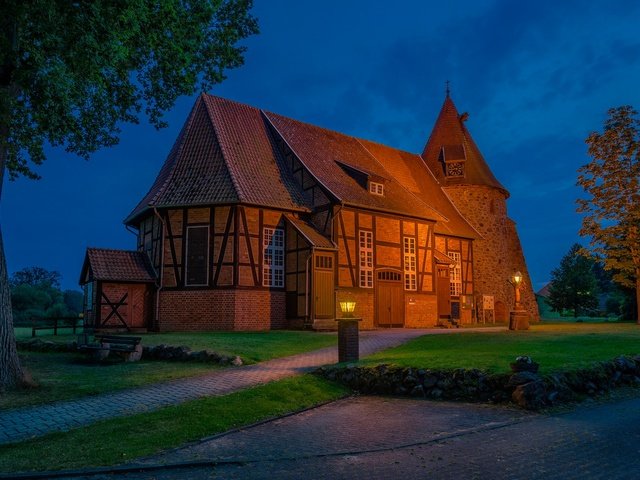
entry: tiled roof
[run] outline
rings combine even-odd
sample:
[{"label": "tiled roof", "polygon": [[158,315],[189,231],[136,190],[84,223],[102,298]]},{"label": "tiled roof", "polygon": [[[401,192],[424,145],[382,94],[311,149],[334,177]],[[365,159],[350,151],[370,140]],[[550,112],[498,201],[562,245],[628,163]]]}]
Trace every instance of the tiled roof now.
[{"label": "tiled roof", "polygon": [[[447,96],[435,124],[430,137],[424,149],[422,156],[428,166],[442,185],[485,185],[500,189],[508,196],[508,192],[494,176],[465,126],[451,98]],[[444,165],[441,159],[441,153],[443,146],[445,150],[445,156],[452,155],[456,158],[447,158],[447,160],[461,159],[465,157],[465,177],[444,177]],[[460,152],[464,148],[464,155]]]},{"label": "tiled roof", "polygon": [[[305,166],[336,198],[345,204],[434,220],[444,220],[441,214],[415,196],[387,172],[384,167],[363,145],[359,139],[272,113],[266,113],[267,118]],[[341,163],[372,175],[377,179],[387,179],[384,183],[384,195],[373,195],[340,165]]]},{"label": "tiled roof", "polygon": [[552,282],[549,282],[543,286],[536,294],[537,295],[547,298],[550,294],[550,289]]},{"label": "tiled roof", "polygon": [[[441,145],[454,157],[467,156],[467,182],[490,184],[504,190],[491,173],[461,121],[450,98],[446,100],[423,157],[305,123],[229,100],[204,94],[199,98],[150,191],[126,219],[125,223],[135,225],[139,217],[152,207],[162,208],[239,203],[251,204],[291,211],[308,212],[312,207],[287,165],[279,144],[284,141],[306,168],[318,181],[330,197],[343,204],[436,221],[436,232],[470,238],[479,236],[453,205],[441,187],[447,184],[438,161]],[[384,195],[373,195],[367,190],[367,179],[384,184]]]},{"label": "tiled roof", "polygon": [[436,233],[460,236],[470,238],[476,238],[480,236],[469,224],[451,202],[433,175],[426,167],[420,156],[369,141],[361,140],[363,145],[385,168],[388,172],[413,194],[438,211],[445,219],[436,223],[435,229]]},{"label": "tiled roof", "polygon": [[284,216],[296,230],[313,246],[318,248],[335,250],[337,248],[330,239],[327,238],[319,232],[311,225],[298,218],[288,214]]},{"label": "tiled roof", "polygon": [[156,277],[147,255],[143,252],[108,249],[87,248],[86,254],[82,270],[80,281],[81,284],[85,283],[88,274],[90,280],[135,282],[146,283],[155,283]]},{"label": "tiled roof", "polygon": [[135,224],[136,219],[150,207],[162,208],[237,203],[248,203],[303,211],[307,210],[303,196],[296,187],[287,169],[283,168],[281,155],[268,135],[262,114],[257,109],[219,98],[203,94],[198,99],[180,134],[151,189],[125,220],[125,224]]}]

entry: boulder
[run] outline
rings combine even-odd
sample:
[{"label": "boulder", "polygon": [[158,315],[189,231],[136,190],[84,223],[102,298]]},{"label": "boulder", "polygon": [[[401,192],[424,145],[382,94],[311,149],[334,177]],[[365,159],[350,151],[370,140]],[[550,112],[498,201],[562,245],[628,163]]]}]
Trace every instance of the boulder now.
[{"label": "boulder", "polygon": [[512,399],[514,403],[527,410],[537,410],[548,404],[548,400],[546,388],[544,382],[541,380],[536,380],[524,384],[518,385],[512,393]]},{"label": "boulder", "polygon": [[540,378],[537,374],[530,371],[520,371],[510,376],[506,386],[513,387],[535,381],[540,380]]}]

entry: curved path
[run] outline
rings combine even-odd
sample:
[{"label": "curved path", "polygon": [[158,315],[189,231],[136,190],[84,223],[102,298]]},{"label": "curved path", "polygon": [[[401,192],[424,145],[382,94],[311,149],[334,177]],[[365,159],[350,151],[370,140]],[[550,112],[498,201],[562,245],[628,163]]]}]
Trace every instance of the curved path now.
[{"label": "curved path", "polygon": [[[291,376],[304,373],[323,365],[337,362],[337,347],[328,347],[323,349],[268,361],[248,366],[218,370],[208,374],[111,393],[34,407],[0,411],[0,444],[12,443],[58,431],[64,431],[93,423],[100,420],[147,412],[201,397],[225,395],[246,388]],[[403,343],[411,339],[428,334],[441,334],[474,331],[490,332],[504,330],[504,327],[452,330],[434,329],[395,329],[360,332],[360,355],[365,356]]]},{"label": "curved path", "polygon": [[65,476],[65,480],[96,479],[157,480],[244,479],[369,480],[424,479],[567,480],[576,479],[637,480],[640,476],[640,397],[595,406],[582,404],[572,412],[554,415],[536,414],[498,406],[439,402],[401,398],[358,397],[342,400],[294,415],[214,437],[208,440],[144,460],[135,472],[129,464],[120,470],[87,471]]}]

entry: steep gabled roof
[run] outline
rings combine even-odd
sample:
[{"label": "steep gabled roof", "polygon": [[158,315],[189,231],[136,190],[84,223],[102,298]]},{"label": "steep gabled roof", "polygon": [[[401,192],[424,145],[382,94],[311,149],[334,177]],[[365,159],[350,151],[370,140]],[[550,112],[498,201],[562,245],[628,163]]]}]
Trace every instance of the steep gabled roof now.
[{"label": "steep gabled roof", "polygon": [[[447,95],[429,139],[422,154],[422,158],[441,184],[445,186],[452,185],[483,185],[493,187],[501,190],[508,196],[508,190],[496,179],[464,124],[464,118],[460,116],[451,98]],[[444,173],[444,164],[442,154],[443,148],[446,155],[460,159],[465,159],[465,177],[446,177]]]},{"label": "steep gabled roof", "polygon": [[[303,164],[335,198],[347,205],[440,221],[446,220],[439,212],[407,190],[401,183],[386,171],[384,167],[363,145],[359,139],[333,131],[295,120],[276,114],[267,112],[265,115]],[[349,168],[371,177],[372,181],[384,181],[384,195],[372,195],[356,176],[348,172]]]},{"label": "steep gabled roof", "polygon": [[125,224],[134,224],[136,219],[148,209],[154,207],[160,208],[237,203],[246,203],[298,211],[308,211],[304,198],[284,164],[280,153],[274,144],[259,110],[220,98],[202,94],[198,99],[177,140],[150,190],[125,220]]},{"label": "steep gabled roof", "polygon": [[122,250],[91,248],[87,248],[86,254],[81,273],[80,284],[84,284],[88,280],[135,282],[142,283],[154,283],[156,279],[155,273],[147,256],[144,252]]}]

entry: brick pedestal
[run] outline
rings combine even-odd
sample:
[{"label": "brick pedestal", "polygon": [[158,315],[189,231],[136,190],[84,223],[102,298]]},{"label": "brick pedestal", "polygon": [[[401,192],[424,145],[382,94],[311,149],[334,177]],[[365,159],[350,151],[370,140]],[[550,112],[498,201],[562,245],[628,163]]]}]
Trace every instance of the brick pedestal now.
[{"label": "brick pedestal", "polygon": [[344,362],[359,361],[359,322],[363,319],[359,318],[339,318],[335,320],[338,322],[338,344],[339,362]]},{"label": "brick pedestal", "polygon": [[530,326],[529,325],[529,315],[527,311],[523,310],[510,311],[509,330],[528,330]]}]

